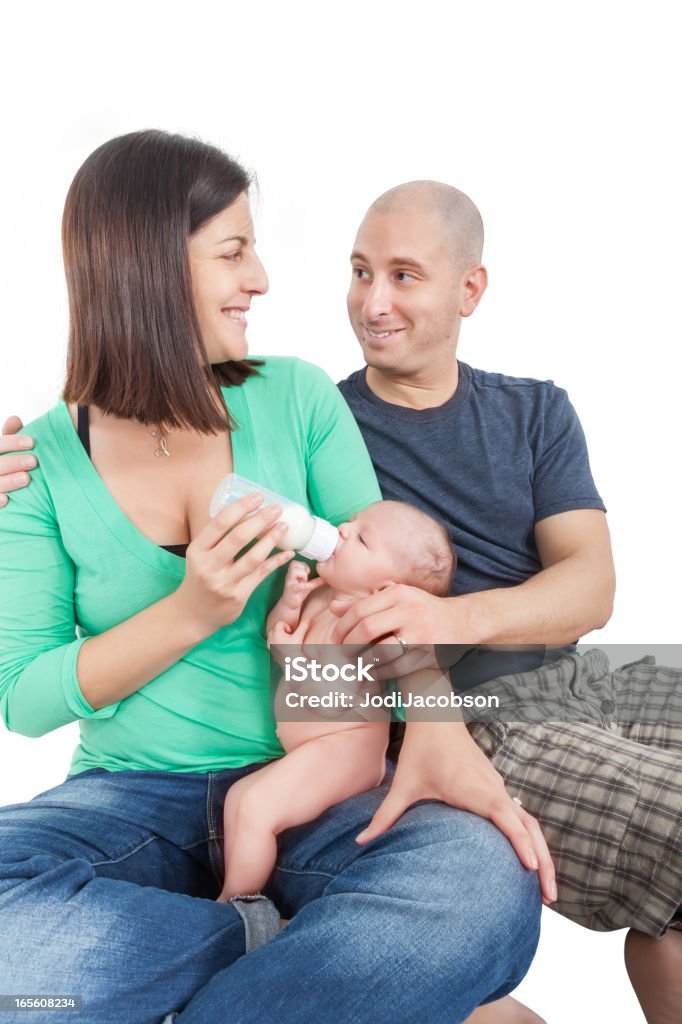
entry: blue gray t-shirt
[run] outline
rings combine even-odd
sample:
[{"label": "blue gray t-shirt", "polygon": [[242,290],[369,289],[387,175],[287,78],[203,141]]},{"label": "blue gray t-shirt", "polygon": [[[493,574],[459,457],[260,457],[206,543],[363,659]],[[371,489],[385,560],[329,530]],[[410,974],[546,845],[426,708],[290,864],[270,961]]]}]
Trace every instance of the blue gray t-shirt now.
[{"label": "blue gray t-shirt", "polygon": [[446,525],[459,558],[451,593],[455,595],[520,584],[542,569],[534,537],[534,524],[549,516],[575,509],[606,509],[592,479],[584,433],[566,392],[549,381],[518,378],[477,370],[459,361],[459,382],[454,396],[438,408],[416,410],[388,403],[376,396],[367,386],[365,369],[355,372],[339,384],[365,439],[384,498],[413,503]]},{"label": "blue gray t-shirt", "polygon": [[532,531],[536,523],[549,516],[573,509],[605,509],[592,478],[583,430],[565,391],[552,383],[485,372],[459,362],[459,383],[454,395],[443,406],[418,411],[385,402],[367,388],[364,368],[338,384],[360,427],[373,462],[384,498],[410,502],[445,523],[460,558],[452,589],[453,595],[519,584],[542,569]]}]

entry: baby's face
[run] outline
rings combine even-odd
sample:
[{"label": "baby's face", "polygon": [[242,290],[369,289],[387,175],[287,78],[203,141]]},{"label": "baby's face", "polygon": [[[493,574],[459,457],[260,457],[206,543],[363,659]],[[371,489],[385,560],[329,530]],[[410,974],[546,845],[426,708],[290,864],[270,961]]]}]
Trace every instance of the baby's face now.
[{"label": "baby's face", "polygon": [[[328,560],[318,563],[317,570],[320,577],[337,592],[360,596],[371,593],[389,581],[397,579],[400,565],[401,538],[398,517],[380,504],[375,504],[361,511],[350,521],[339,525],[339,541],[334,553]],[[408,538],[402,538],[402,543],[406,542]]]}]

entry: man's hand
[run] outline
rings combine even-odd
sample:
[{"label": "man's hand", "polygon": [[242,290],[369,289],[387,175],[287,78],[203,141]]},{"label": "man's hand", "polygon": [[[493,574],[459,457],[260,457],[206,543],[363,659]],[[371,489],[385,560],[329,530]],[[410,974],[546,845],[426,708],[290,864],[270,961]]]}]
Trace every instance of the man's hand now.
[{"label": "man's hand", "polygon": [[400,635],[409,646],[428,644],[511,644],[560,646],[604,625],[611,614],[615,581],[609,534],[604,513],[597,509],[577,509],[547,517],[536,524],[534,536],[543,569],[522,583],[448,598],[437,598],[405,585],[389,584],[379,592],[356,603],[352,609],[330,606],[340,619],[334,642],[365,646],[389,634]]},{"label": "man's hand", "polygon": [[450,598],[435,597],[416,587],[388,582],[385,586],[371,595],[349,605],[337,600],[331,602],[330,608],[339,618],[332,637],[333,642],[371,658],[380,666],[376,671],[377,678],[400,678],[422,668],[439,668],[434,645],[449,645],[453,650],[453,663],[461,658],[465,650],[478,642],[469,596]]},{"label": "man's hand", "polygon": [[0,437],[0,508],[7,504],[7,493],[24,487],[30,482],[30,478],[26,470],[30,471],[38,464],[35,455],[24,455],[20,454],[6,455],[4,453],[31,449],[33,445],[33,439],[27,436],[18,434],[23,425],[21,420],[16,416],[12,416],[4,423]]},{"label": "man's hand", "polygon": [[451,806],[477,814],[491,821],[507,837],[524,867],[538,872],[543,902],[550,905],[557,897],[554,869],[549,851],[536,819],[526,812],[506,791],[503,779],[472,739],[463,723],[414,723],[408,723],[392,786],[367,828],[355,838],[361,846],[387,831],[412,804],[423,799],[437,799]]},{"label": "man's hand", "polygon": [[473,644],[481,641],[474,634],[475,628],[468,611],[467,597],[446,598],[436,597],[417,587],[389,582],[383,587],[368,597],[355,601],[348,609],[338,601],[330,604],[333,613],[341,615],[334,634],[334,642],[364,646],[381,637],[399,635],[411,646],[419,646],[460,642]]}]

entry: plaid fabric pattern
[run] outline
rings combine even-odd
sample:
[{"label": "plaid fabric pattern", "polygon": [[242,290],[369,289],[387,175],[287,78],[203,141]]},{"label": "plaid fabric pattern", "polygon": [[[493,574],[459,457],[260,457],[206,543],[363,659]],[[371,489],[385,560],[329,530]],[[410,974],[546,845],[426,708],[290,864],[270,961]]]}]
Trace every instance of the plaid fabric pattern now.
[{"label": "plaid fabric pattern", "polygon": [[[494,681],[478,690],[500,692],[513,688],[513,701],[509,701],[510,719],[470,725],[472,735],[506,781],[507,787],[539,821],[556,865],[559,897],[552,909],[584,926],[601,931],[632,927],[659,938],[670,927],[682,927],[682,670],[657,666],[651,656],[610,672],[606,655],[597,650],[569,657],[535,671]],[[582,722],[574,720],[579,710],[585,715]],[[547,721],[554,715],[571,721]],[[495,718],[506,717],[498,709]]]}]

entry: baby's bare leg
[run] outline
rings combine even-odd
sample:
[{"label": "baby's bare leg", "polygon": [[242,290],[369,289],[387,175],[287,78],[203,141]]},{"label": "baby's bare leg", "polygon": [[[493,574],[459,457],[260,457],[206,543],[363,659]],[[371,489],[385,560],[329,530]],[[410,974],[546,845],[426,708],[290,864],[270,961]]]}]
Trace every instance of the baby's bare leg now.
[{"label": "baby's bare leg", "polygon": [[239,894],[252,894],[261,890],[273,870],[276,860],[276,836],[285,829],[314,820],[332,805],[379,785],[385,772],[385,754],[388,728],[384,723],[366,724],[354,728],[329,733],[301,745],[281,759],[238,781],[228,791],[224,811],[225,857],[225,882],[218,900],[222,903]]}]

